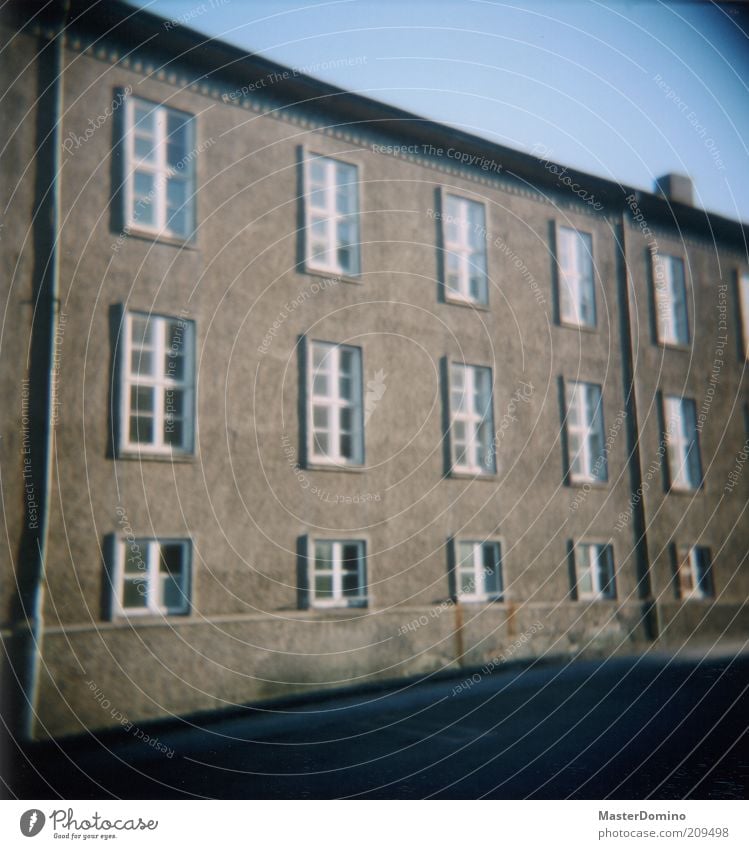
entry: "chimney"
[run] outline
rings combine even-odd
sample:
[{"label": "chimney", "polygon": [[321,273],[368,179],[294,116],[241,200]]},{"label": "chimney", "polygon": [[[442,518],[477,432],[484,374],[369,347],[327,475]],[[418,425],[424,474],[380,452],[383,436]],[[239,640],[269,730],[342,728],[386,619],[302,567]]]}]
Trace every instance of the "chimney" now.
[{"label": "chimney", "polygon": [[689,205],[693,205],[693,185],[690,177],[675,173],[670,173],[658,178],[655,182],[655,192],[668,200]]}]

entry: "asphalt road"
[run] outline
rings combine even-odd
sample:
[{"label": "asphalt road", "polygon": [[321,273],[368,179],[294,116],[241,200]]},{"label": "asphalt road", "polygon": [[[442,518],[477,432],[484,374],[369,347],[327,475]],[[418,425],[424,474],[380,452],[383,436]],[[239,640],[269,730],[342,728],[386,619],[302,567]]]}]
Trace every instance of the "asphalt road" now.
[{"label": "asphalt road", "polygon": [[749,659],[747,655],[685,659],[654,656],[508,668],[455,691],[465,677],[429,682],[394,690],[310,703],[273,712],[247,711],[247,715],[201,720],[200,728],[176,724],[142,726],[174,755],[170,757],[126,733],[67,744],[64,749],[43,745],[32,750],[14,790],[24,798],[166,798],[190,796],[216,798],[627,798],[746,798],[749,794]]}]

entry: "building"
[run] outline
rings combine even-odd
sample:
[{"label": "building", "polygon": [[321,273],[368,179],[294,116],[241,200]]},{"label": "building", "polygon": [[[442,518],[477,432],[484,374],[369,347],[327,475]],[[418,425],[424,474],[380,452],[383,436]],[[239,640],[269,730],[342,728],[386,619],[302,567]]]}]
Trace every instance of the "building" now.
[{"label": "building", "polygon": [[61,3],[64,25],[50,13],[25,22],[22,3],[4,12],[3,185],[0,249],[6,318],[2,330],[2,491],[6,538],[2,553],[2,634],[9,680],[20,684],[19,702],[9,708],[29,737],[57,736],[307,692],[551,654],[608,653],[747,636],[747,353],[749,349],[749,269],[746,225],[692,207],[679,178],[664,180],[653,194],[564,168],[539,155],[521,153],[331,86],[118,2],[94,4]]}]

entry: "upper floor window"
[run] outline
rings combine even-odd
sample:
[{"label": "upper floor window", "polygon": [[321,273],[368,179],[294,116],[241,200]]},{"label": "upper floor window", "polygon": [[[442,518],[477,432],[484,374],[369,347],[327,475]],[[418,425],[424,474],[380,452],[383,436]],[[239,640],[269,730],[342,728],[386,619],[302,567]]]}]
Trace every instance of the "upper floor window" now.
[{"label": "upper floor window", "polygon": [[566,424],[568,455],[568,474],[572,482],[604,482],[608,479],[606,454],[604,444],[604,428],[601,387],[595,384],[578,382],[567,382],[565,386],[566,406]]},{"label": "upper floor window", "polygon": [[124,342],[121,347],[119,446],[121,451],[137,451],[141,453],[191,453],[193,449],[194,409],[194,323],[183,319],[128,312],[124,322]]},{"label": "upper floor window", "polygon": [[616,598],[614,571],[613,547],[609,543],[577,543],[574,547],[574,560],[576,587],[576,596],[579,600],[608,599]]},{"label": "upper floor window", "polygon": [[185,240],[191,238],[195,227],[195,207],[194,118],[186,113],[129,96],[126,101],[125,221],[126,227]]},{"label": "upper floor window", "polygon": [[667,448],[669,478],[671,488],[679,490],[696,490],[702,484],[702,475],[695,402],[690,399],[666,395],[664,399],[664,409],[665,433]]},{"label": "upper floor window", "polygon": [[445,270],[446,298],[485,305],[488,301],[485,208],[482,203],[470,200],[450,194],[444,194],[443,234],[445,249]]},{"label": "upper floor window", "polygon": [[503,590],[501,542],[497,541],[472,541],[456,540],[456,597],[462,601],[478,601],[497,600],[502,598]]},{"label": "upper floor window", "polygon": [[311,604],[315,607],[333,607],[366,606],[367,600],[366,561],[365,563],[366,547],[364,540],[330,540],[318,539],[313,542],[314,552],[310,559],[309,592]]},{"label": "upper floor window", "polygon": [[312,462],[352,465],[363,464],[364,436],[362,393],[362,365],[360,348],[316,341],[311,341],[308,359],[308,402],[307,407],[309,440],[308,455]]},{"label": "upper floor window", "polygon": [[360,274],[359,244],[359,211],[357,167],[329,157],[310,155],[305,158],[306,266],[312,270],[355,277]]},{"label": "upper floor window", "polygon": [[189,611],[190,602],[191,542],[187,539],[157,539],[147,538],[125,539],[119,536],[115,542],[116,548],[113,610],[116,615],[171,614],[184,614]]},{"label": "upper floor window", "polygon": [[741,319],[741,324],[743,336],[743,342],[745,357],[749,360],[749,272],[746,271],[740,274],[738,282],[739,286],[739,295]]},{"label": "upper floor window", "polygon": [[677,546],[677,572],[679,595],[681,599],[710,598],[714,593],[710,550],[706,547],[693,545]]},{"label": "upper floor window", "polygon": [[654,276],[657,337],[659,342],[669,345],[689,345],[689,335],[685,273],[683,260],[679,257],[664,255],[655,253],[654,258]]},{"label": "upper floor window", "polygon": [[453,471],[477,474],[494,473],[496,469],[493,435],[493,410],[492,373],[491,368],[452,363],[450,369],[450,412]]},{"label": "upper floor window", "polygon": [[591,234],[566,227],[557,228],[559,278],[559,308],[561,322],[577,326],[596,327],[596,312],[592,239]]}]

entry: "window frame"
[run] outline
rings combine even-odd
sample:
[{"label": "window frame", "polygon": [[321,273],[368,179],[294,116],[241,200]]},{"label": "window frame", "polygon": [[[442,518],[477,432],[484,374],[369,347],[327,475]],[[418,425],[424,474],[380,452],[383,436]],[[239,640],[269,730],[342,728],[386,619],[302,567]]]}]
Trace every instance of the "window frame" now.
[{"label": "window frame", "polygon": [[[695,493],[702,489],[704,485],[704,472],[702,464],[700,436],[697,424],[697,408],[695,399],[677,395],[671,395],[662,393],[662,411],[666,449],[664,456],[666,461],[668,490],[676,492]],[[684,475],[685,469],[690,475],[689,451],[688,447],[681,451],[684,447],[693,443],[696,448],[696,462],[698,473],[698,478],[697,482],[687,481]],[[680,402],[679,421],[682,431],[675,440],[670,428],[671,417],[669,407],[671,402]],[[694,422],[693,440],[684,432],[686,425],[686,419],[683,414],[684,403],[690,404],[693,412]],[[675,461],[674,453],[679,450],[678,467]]]},{"label": "window frame", "polygon": [[[616,561],[613,541],[600,539],[584,539],[572,541],[572,551],[575,583],[574,592],[577,601],[611,601],[617,599]],[[602,550],[607,550],[609,557],[608,567],[610,571],[607,584],[601,587],[600,574],[598,567]],[[595,550],[595,562],[591,562],[589,556],[587,565],[583,569],[578,556],[581,548]],[[581,572],[590,572],[591,592],[581,592]],[[605,586],[610,587],[610,594],[605,593]]]},{"label": "window frame", "polygon": [[[489,210],[487,202],[456,193],[445,187],[440,187],[441,226],[443,281],[444,302],[489,309],[489,253],[488,249],[489,219]],[[448,197],[467,205],[468,210],[472,203],[482,210],[483,220],[483,232],[481,236],[483,248],[484,269],[482,283],[482,290],[478,298],[473,298],[470,294],[470,272],[473,262],[471,253],[461,261],[461,272],[467,272],[461,275],[459,283],[461,287],[457,292],[448,285],[448,258],[451,253],[457,253],[460,258],[466,251],[466,246],[450,242],[448,238],[448,226],[447,213]],[[471,226],[466,218],[466,231]],[[470,252],[470,239],[467,247]],[[458,247],[451,247],[452,243]]]},{"label": "window frame", "polygon": [[[691,343],[692,334],[690,325],[688,300],[690,288],[687,271],[688,267],[685,256],[679,254],[663,253],[654,250],[651,254],[653,287],[653,301],[655,313],[655,329],[657,343],[665,347],[679,349],[688,349]],[[678,321],[675,309],[676,300],[673,290],[673,277],[672,266],[675,261],[680,262],[683,273],[683,317],[686,339],[682,340],[677,338]],[[661,260],[668,260],[669,271],[667,276],[665,292],[658,284],[659,279],[658,267]],[[662,318],[664,311],[663,304],[668,304],[668,327],[666,327]]]},{"label": "window frame", "polygon": [[[331,276],[360,282],[362,271],[362,237],[361,230],[362,208],[362,166],[333,154],[316,152],[302,145],[301,151],[303,219],[304,223],[303,255],[305,272],[310,274]],[[352,243],[355,259],[353,270],[346,270],[337,263],[328,264],[312,256],[312,212],[310,200],[311,192],[311,163],[316,160],[323,160],[327,163],[339,164],[354,169],[356,210],[346,215],[339,214],[334,208],[335,200],[336,183],[331,184],[327,179],[325,184],[326,198],[326,211],[334,214],[325,220],[327,224],[327,235],[329,240],[332,230],[335,239],[327,244],[327,252],[337,257],[338,247],[336,228],[338,220],[348,218],[352,220],[355,227],[356,240]],[[326,195],[332,187],[332,200]]]},{"label": "window frame", "polygon": [[[346,538],[308,535],[306,543],[307,549],[307,569],[306,574],[308,607],[321,610],[330,609],[365,608],[370,605],[370,596],[368,578],[368,540],[364,538]],[[331,572],[334,597],[330,599],[316,599],[315,578],[318,573],[316,569],[318,543],[332,545],[333,569],[321,571]],[[356,545],[359,551],[357,564],[358,586],[359,594],[355,596],[345,596],[342,591],[343,583],[343,565],[342,551],[344,545]]]},{"label": "window frame", "polygon": [[[490,477],[497,474],[497,461],[495,445],[494,386],[492,367],[452,360],[447,357],[447,400],[449,429],[450,469],[451,476]],[[478,443],[474,435],[474,439],[468,438],[468,429],[471,422],[482,423],[486,418],[480,418],[473,410],[469,413],[454,413],[452,407],[453,383],[453,366],[461,367],[466,374],[470,369],[472,374],[479,369],[488,372],[490,398],[488,407],[489,427],[489,436],[490,440],[488,449],[491,460],[491,467],[483,467],[472,464],[458,465],[456,461],[456,449],[455,426],[456,421],[460,419],[465,423],[467,436],[466,443],[467,448]],[[467,395],[467,384],[464,383],[463,394]],[[473,375],[470,382],[473,383]]]},{"label": "window frame", "polygon": [[[357,469],[364,467],[365,459],[364,388],[363,383],[363,351],[361,347],[318,339],[305,338],[306,384],[305,388],[306,442],[306,455],[307,465],[319,467]],[[350,404],[343,404],[337,387],[336,396],[319,396],[314,393],[314,350],[316,345],[325,346],[335,351],[334,364],[338,369],[341,350],[346,350],[354,353],[354,366],[352,374],[352,393],[354,397]],[[331,441],[337,436],[337,449],[335,457],[329,454],[317,454],[314,449],[315,443],[314,411],[315,405],[326,406],[330,423],[335,419],[337,423],[328,430]],[[352,411],[352,436],[353,460],[340,456],[340,417],[330,416],[333,409],[336,413],[347,405]],[[332,366],[330,372],[332,384],[333,373],[337,384],[340,377],[340,370],[333,372]],[[324,403],[327,398],[329,403]]]},{"label": "window frame", "polygon": [[[119,416],[118,427],[118,456],[123,457],[129,456],[167,458],[192,458],[195,452],[197,379],[195,358],[196,344],[196,332],[195,321],[183,317],[123,308],[119,344],[120,352],[118,367]],[[163,372],[139,382],[138,375],[132,374],[132,322],[134,317],[156,322],[155,327],[163,330],[168,323],[181,323],[186,331],[184,335],[185,345],[184,354],[186,377],[182,382],[166,377]],[[157,430],[156,423],[162,430],[166,418],[164,393],[171,388],[183,391],[185,413],[182,418],[184,429],[182,446],[178,447],[164,441],[162,431],[157,442],[147,443],[130,441],[131,387],[138,385],[154,387],[154,436]],[[154,363],[163,364],[168,350],[163,333],[155,330]]]},{"label": "window frame", "polygon": [[[715,596],[712,553],[710,547],[704,545],[688,543],[675,545],[676,561],[676,577],[679,599],[683,601],[711,601]],[[707,565],[700,579],[698,560],[693,556],[699,554],[707,559]],[[702,591],[701,587],[706,580],[708,588]],[[689,581],[685,580],[685,575],[688,571]]]},{"label": "window frame", "polygon": [[[597,254],[597,240],[594,232],[581,229],[577,227],[554,221],[555,248],[558,318],[560,326],[580,330],[594,332],[598,331],[597,286],[597,272],[595,258]],[[575,233],[578,236],[588,236],[590,240],[591,287],[593,322],[583,322],[564,314],[562,293],[565,275],[561,260],[561,252],[562,238],[561,234],[563,230]],[[575,294],[578,298],[575,302],[575,312],[579,317],[580,311],[580,290],[579,283],[575,284]]]},{"label": "window frame", "polygon": [[[140,618],[146,616],[186,616],[190,614],[193,604],[192,592],[193,582],[193,545],[191,537],[181,537],[161,536],[157,537],[135,536],[134,540],[130,540],[120,533],[114,536],[114,559],[115,567],[112,586],[112,618],[121,619]],[[160,587],[160,548],[166,545],[179,545],[183,551],[181,588],[185,603],[179,607],[170,608],[152,601],[152,586]],[[147,583],[146,607],[124,607],[125,567],[128,549],[135,545],[147,544],[148,550],[147,568],[145,579]]]},{"label": "window frame", "polygon": [[[197,122],[195,115],[160,102],[152,101],[129,93],[125,98],[124,123],[124,208],[122,217],[125,232],[188,244],[195,241],[197,226],[197,150],[196,146]],[[168,136],[166,132],[167,118],[169,112],[185,117],[187,151],[184,158],[190,157],[183,181],[186,186],[186,208],[187,225],[185,234],[170,229],[167,217],[167,180],[172,169],[167,165],[165,149]],[[157,162],[153,165],[135,157],[135,131],[134,110],[139,103],[154,112],[157,158]],[[145,223],[136,219],[133,214],[134,188],[135,174],[139,169],[154,176],[154,224]]]},{"label": "window frame", "polygon": [[[571,380],[563,379],[564,407],[564,423],[566,442],[566,475],[568,483],[576,485],[589,484],[599,486],[606,486],[609,480],[608,459],[605,440],[605,419],[603,385],[585,380]],[[587,391],[583,397],[582,408],[578,402],[578,416],[582,413],[582,420],[586,424],[573,426],[583,435],[581,446],[585,469],[583,473],[573,472],[573,464],[577,454],[573,455],[571,447],[571,433],[573,429],[570,423],[570,405],[568,394],[571,387],[594,387],[598,389],[599,395],[599,402],[596,408],[600,422],[601,456],[603,460],[601,466],[603,474],[599,477],[593,476],[593,469],[597,462],[597,458],[592,455],[589,444],[589,436],[593,432],[587,420],[587,412],[588,406]]]},{"label": "window frame", "polygon": [[[504,568],[504,540],[500,537],[491,537],[483,539],[475,537],[452,538],[454,597],[455,601],[462,603],[487,603],[504,601],[505,595]],[[483,564],[483,551],[485,546],[491,546],[496,547],[499,557],[495,560],[497,573],[498,589],[491,591],[487,590],[485,568]],[[470,570],[461,568],[462,561],[460,551],[463,545],[473,545],[472,560],[472,569],[474,592],[470,593],[461,592],[461,572]]]}]

